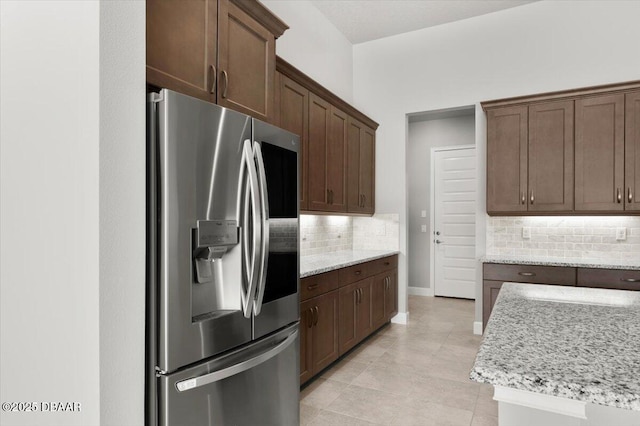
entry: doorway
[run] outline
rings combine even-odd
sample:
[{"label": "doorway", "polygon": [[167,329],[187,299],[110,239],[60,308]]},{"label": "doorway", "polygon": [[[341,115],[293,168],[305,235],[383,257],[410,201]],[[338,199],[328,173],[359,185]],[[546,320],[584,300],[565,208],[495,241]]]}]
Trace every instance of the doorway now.
[{"label": "doorway", "polygon": [[475,299],[476,275],[475,247],[476,243],[476,192],[477,167],[475,146],[457,146],[451,147],[432,148],[432,172],[431,233],[432,237],[431,266],[434,295],[470,299]]}]

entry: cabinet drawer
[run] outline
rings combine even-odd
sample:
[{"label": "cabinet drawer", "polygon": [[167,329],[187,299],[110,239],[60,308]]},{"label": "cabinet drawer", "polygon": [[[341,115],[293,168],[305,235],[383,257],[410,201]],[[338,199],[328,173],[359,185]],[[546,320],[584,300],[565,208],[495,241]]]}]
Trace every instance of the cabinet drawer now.
[{"label": "cabinet drawer", "polygon": [[396,255],[391,256],[375,260],[370,262],[371,266],[371,273],[376,274],[397,268],[398,260]]},{"label": "cabinet drawer", "polygon": [[576,283],[576,268],[568,267],[542,266],[500,264],[484,264],[483,271],[483,279],[488,280],[506,282],[521,282],[526,283],[549,284],[567,285],[574,286]]},{"label": "cabinet drawer", "polygon": [[370,276],[374,274],[374,266],[372,261],[363,263],[340,269],[340,282],[341,286],[355,282],[361,280]]},{"label": "cabinet drawer", "polygon": [[613,270],[589,268],[578,268],[577,277],[577,286],[615,289],[628,290],[635,290],[640,291],[640,270]]},{"label": "cabinet drawer", "polygon": [[316,296],[326,293],[339,287],[339,271],[336,270],[304,278],[300,280],[300,300],[303,301]]}]

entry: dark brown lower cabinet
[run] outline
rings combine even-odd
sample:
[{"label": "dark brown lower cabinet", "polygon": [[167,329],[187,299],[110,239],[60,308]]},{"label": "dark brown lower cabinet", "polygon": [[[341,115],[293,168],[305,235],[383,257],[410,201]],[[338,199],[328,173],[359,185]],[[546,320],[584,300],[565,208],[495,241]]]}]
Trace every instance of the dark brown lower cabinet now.
[{"label": "dark brown lower cabinet", "polygon": [[588,268],[578,268],[577,279],[577,285],[584,287],[605,288],[609,289],[626,290],[640,291],[640,270],[615,270]]},{"label": "dark brown lower cabinet", "polygon": [[398,276],[397,269],[395,269],[388,272],[389,282],[386,288],[385,295],[385,322],[390,321],[398,312],[398,293],[397,280],[398,282],[397,274]]},{"label": "dark brown lower cabinet", "polygon": [[374,329],[378,328],[390,320],[397,312],[397,273],[394,269],[377,275],[373,278],[372,288],[372,320]]},{"label": "dark brown lower cabinet", "polygon": [[338,308],[339,292],[335,290],[323,295],[307,300],[301,304],[300,343],[300,379],[302,384],[337,359],[339,355],[338,346]]},{"label": "dark brown lower cabinet", "polygon": [[300,381],[302,385],[389,321],[397,312],[397,256],[393,255],[301,279],[300,332]]},{"label": "dark brown lower cabinet", "polygon": [[489,318],[495,304],[499,291],[502,286],[504,282],[502,281],[483,280],[483,331],[485,327],[486,328]]},{"label": "dark brown lower cabinet", "polygon": [[373,328],[371,303],[372,299],[372,287],[373,279],[370,278],[351,284],[340,289],[340,316],[339,339],[339,349],[341,354],[346,352],[371,333]]},{"label": "dark brown lower cabinet", "polygon": [[602,288],[621,290],[635,290],[640,291],[640,270],[609,269],[599,268],[566,267],[552,266],[506,264],[496,264],[484,263],[483,268],[483,330],[486,326],[502,285],[506,282],[513,282],[535,284],[557,285]]}]

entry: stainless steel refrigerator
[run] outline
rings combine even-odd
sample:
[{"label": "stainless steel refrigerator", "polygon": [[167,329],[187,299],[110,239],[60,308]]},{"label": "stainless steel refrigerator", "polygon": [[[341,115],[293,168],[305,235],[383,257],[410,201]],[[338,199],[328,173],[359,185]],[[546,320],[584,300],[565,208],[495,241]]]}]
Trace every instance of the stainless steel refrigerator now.
[{"label": "stainless steel refrigerator", "polygon": [[298,136],[240,113],[165,89],[148,97],[147,209],[148,213],[147,318],[147,426],[225,425],[299,425],[299,263]]}]

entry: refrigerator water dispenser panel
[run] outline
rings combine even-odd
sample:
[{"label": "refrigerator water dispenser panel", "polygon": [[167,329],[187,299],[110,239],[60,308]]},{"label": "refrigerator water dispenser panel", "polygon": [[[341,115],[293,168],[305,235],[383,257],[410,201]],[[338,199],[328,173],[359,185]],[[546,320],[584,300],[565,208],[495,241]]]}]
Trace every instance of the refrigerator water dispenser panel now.
[{"label": "refrigerator water dispenser panel", "polygon": [[194,258],[196,277],[196,282],[201,284],[213,281],[213,264],[214,259],[221,259],[227,251],[229,247],[237,245],[239,230],[236,221],[227,220],[221,221],[213,221],[199,220],[196,228],[194,231]]}]

